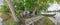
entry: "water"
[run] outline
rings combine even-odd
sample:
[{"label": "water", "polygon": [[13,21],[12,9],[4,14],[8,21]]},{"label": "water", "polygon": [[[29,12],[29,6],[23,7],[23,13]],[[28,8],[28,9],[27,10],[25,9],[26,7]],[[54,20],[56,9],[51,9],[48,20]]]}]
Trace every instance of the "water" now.
[{"label": "water", "polygon": [[2,25],[2,21],[3,21],[1,17],[0,18],[0,25]]},{"label": "water", "polygon": [[56,18],[51,17],[47,17],[56,25],[58,24],[56,23],[60,23],[60,12],[56,12],[56,15],[54,17]]},{"label": "water", "polygon": [[60,22],[60,13],[58,12],[56,12],[56,16],[55,14],[56,20],[58,22]]},{"label": "water", "polygon": [[[60,10],[60,4],[59,4],[54,0],[54,3],[49,5],[51,6],[48,8],[48,11],[52,11],[56,10],[56,11]],[[58,24],[56,23],[60,23],[60,12],[56,12],[56,15],[54,17],[56,18],[52,18],[48,17],[52,22],[53,20],[53,23]]]}]

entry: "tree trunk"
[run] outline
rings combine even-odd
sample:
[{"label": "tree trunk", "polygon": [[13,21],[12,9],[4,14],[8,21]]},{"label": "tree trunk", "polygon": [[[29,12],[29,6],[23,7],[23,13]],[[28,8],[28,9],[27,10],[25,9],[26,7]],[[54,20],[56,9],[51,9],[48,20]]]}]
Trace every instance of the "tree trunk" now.
[{"label": "tree trunk", "polygon": [[9,7],[12,14],[12,16],[15,22],[19,22],[19,20],[16,15],[14,11],[14,7],[11,2],[11,0],[6,0]]},{"label": "tree trunk", "polygon": [[36,16],[36,8],[34,9],[32,14],[34,15],[32,16]]},{"label": "tree trunk", "polygon": [[35,16],[35,12],[36,10],[34,2],[34,0],[32,0],[31,4],[32,3],[32,5],[31,5],[33,10],[32,15]]}]

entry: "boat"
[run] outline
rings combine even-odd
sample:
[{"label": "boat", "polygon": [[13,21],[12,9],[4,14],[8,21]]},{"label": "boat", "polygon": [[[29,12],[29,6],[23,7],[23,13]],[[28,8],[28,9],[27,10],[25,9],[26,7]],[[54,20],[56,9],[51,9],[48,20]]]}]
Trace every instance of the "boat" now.
[{"label": "boat", "polygon": [[57,13],[53,13],[49,12],[51,13],[41,13],[41,15],[46,16],[55,16],[56,14]]}]

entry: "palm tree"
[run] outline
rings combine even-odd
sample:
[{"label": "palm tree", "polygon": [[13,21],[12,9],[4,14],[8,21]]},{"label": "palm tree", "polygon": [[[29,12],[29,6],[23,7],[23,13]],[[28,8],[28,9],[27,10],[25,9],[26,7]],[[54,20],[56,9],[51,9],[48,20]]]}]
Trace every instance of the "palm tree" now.
[{"label": "palm tree", "polygon": [[11,0],[6,0],[10,10],[12,14],[12,16],[15,22],[19,22],[19,20],[16,15],[14,11],[14,7],[11,2]]}]

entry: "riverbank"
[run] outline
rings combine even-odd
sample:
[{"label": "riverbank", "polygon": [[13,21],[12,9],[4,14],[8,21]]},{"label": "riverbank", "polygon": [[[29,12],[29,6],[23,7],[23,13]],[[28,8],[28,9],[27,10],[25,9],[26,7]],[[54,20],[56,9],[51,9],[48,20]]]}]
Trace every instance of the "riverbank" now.
[{"label": "riverbank", "polygon": [[[51,21],[46,17],[43,18],[39,20],[34,23],[36,25],[55,25],[51,22],[53,21]],[[3,25],[14,25],[14,22],[12,18],[10,18],[10,19],[4,22]]]}]

